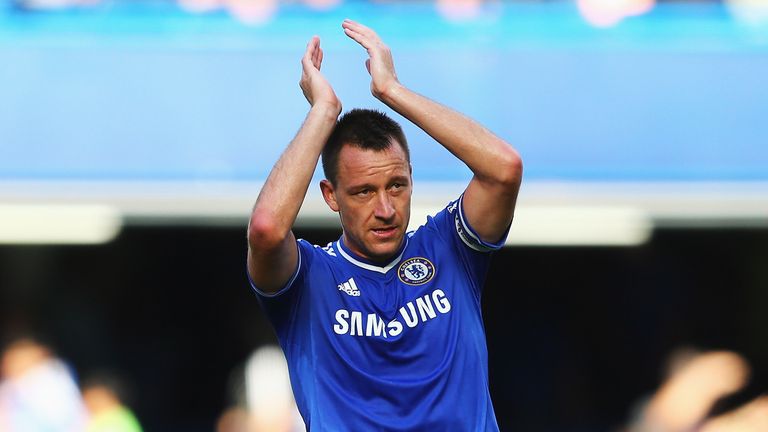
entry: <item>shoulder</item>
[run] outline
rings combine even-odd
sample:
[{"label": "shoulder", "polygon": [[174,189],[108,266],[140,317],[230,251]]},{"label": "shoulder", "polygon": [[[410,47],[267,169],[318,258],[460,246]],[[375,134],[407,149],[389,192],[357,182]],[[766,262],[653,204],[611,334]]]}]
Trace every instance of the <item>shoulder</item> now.
[{"label": "shoulder", "polygon": [[277,298],[284,298],[285,293],[296,291],[296,287],[300,287],[308,283],[321,272],[333,266],[337,256],[333,243],[330,243],[325,247],[313,244],[304,239],[298,238],[296,242],[298,253],[298,257],[295,270],[290,278],[284,286],[275,292],[265,292],[256,285],[248,272],[248,279],[252,289],[262,298],[270,299]]},{"label": "shoulder", "polygon": [[302,270],[314,272],[321,271],[327,271],[335,268],[346,266],[346,260],[343,258],[338,241],[330,242],[323,246],[311,243],[304,239],[298,239],[297,243],[300,254],[303,268]]},{"label": "shoulder", "polygon": [[327,260],[333,260],[338,258],[338,251],[336,242],[330,242],[323,246],[311,243],[304,239],[300,238],[297,242],[300,252],[308,258]]},{"label": "shoulder", "polygon": [[427,222],[410,235],[422,237],[425,239],[441,239],[454,245],[460,245],[473,251],[483,253],[492,252],[502,247],[505,241],[503,240],[497,243],[490,243],[482,240],[469,223],[464,215],[463,202],[463,194],[457,199],[450,202],[441,210],[432,216],[427,218]]},{"label": "shoulder", "polygon": [[414,230],[408,233],[409,238],[415,238],[420,240],[425,239],[430,239],[434,240],[451,235],[455,230],[455,217],[458,213],[459,199],[450,202],[440,210],[426,217],[426,222]]}]

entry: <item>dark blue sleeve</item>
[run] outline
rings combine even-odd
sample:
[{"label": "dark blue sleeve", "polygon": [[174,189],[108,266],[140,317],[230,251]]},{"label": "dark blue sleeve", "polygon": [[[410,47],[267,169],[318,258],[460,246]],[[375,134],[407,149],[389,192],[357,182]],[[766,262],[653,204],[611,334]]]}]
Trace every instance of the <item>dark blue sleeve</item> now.
[{"label": "dark blue sleeve", "polygon": [[305,241],[300,239],[296,241],[298,253],[297,267],[293,275],[288,281],[283,288],[274,293],[267,293],[259,289],[248,274],[249,282],[268,318],[276,331],[280,340],[291,321],[292,322],[305,288],[308,270],[313,260],[314,246]]},{"label": "dark blue sleeve", "polygon": [[457,254],[471,280],[472,287],[479,296],[490,263],[491,253],[501,248],[505,243],[509,227],[501,239],[495,243],[484,242],[465,218],[463,206],[463,194],[459,199],[450,203],[441,211],[434,216],[428,224],[433,224],[440,238],[449,245],[452,251]]},{"label": "dark blue sleeve", "polygon": [[501,248],[505,243],[510,227],[508,226],[505,232],[497,242],[491,243],[483,241],[466,219],[464,211],[463,195],[459,198],[456,211],[454,213],[454,223],[456,230],[458,236],[466,246],[478,252],[492,252]]}]

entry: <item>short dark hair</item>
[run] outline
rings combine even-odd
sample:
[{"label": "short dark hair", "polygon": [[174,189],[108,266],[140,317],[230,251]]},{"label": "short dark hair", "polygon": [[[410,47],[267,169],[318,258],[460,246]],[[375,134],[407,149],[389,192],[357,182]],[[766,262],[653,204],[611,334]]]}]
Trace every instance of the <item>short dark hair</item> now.
[{"label": "short dark hair", "polygon": [[326,143],[322,153],[322,165],[325,176],[332,184],[336,184],[338,169],[338,160],[341,149],[345,145],[352,145],[362,149],[380,151],[388,149],[395,140],[405,152],[406,158],[410,162],[410,155],[407,141],[400,125],[382,112],[370,109],[353,109],[339,118],[333,131]]}]

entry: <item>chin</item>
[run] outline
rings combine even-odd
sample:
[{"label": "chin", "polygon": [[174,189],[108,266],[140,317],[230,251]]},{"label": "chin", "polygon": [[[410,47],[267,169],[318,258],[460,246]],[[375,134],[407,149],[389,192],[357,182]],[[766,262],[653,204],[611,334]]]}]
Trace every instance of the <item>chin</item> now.
[{"label": "chin", "polygon": [[398,252],[402,243],[403,237],[399,237],[399,238],[389,241],[375,245],[370,249],[370,254],[372,258],[377,259],[385,260],[390,258]]}]

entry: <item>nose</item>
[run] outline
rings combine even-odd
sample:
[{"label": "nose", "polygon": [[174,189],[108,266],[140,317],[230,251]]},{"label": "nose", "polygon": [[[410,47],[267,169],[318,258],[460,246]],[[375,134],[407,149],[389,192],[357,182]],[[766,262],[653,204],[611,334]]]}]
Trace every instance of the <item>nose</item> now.
[{"label": "nose", "polygon": [[374,211],[374,215],[377,219],[389,221],[395,216],[395,209],[390,196],[386,193],[379,193],[377,197]]}]

